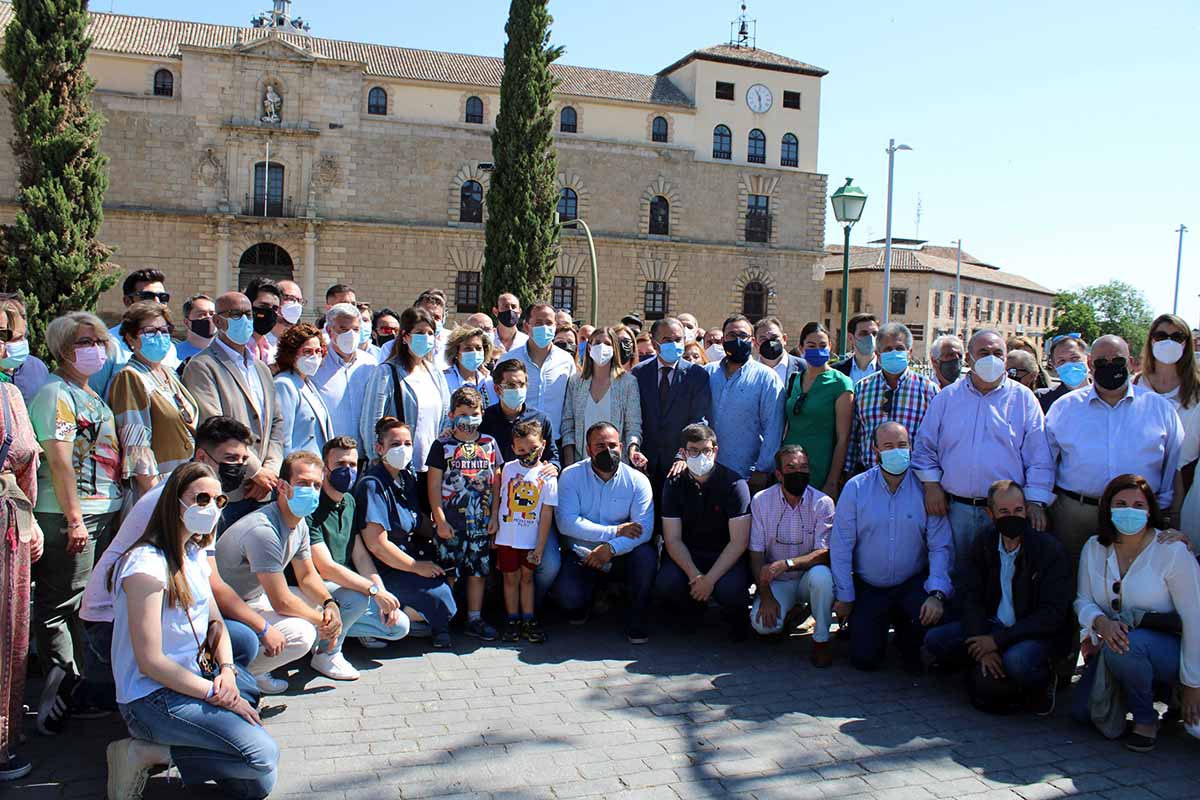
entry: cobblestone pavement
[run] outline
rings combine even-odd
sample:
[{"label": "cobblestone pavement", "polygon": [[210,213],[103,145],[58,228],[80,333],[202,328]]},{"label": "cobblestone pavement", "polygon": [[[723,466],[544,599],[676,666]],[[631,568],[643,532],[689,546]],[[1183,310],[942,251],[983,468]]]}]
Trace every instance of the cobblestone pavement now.
[{"label": "cobblestone pavement", "polygon": [[[1120,800],[1200,797],[1200,745],[1176,728],[1163,734],[1157,751],[1139,756],[1070,721],[1064,695],[1053,718],[987,716],[968,707],[957,679],[905,676],[897,670],[868,675],[853,670],[842,659],[829,671],[809,666],[807,636],[777,643],[731,644],[714,631],[690,637],[658,633],[648,646],[629,646],[616,628],[600,623],[582,629],[554,625],[548,645],[479,645],[458,635],[454,652],[427,652],[427,642],[405,641],[378,655],[348,644],[347,655],[364,673],[357,683],[336,684],[306,669],[292,675],[292,694],[270,700],[287,708],[266,723],[284,750],[275,798],[353,799],[449,797],[824,798],[1032,800],[1062,797]],[[27,754],[36,760],[34,774],[5,793],[26,800],[104,797],[104,743],[125,733],[116,717],[96,722],[73,721],[67,735],[54,740],[37,736],[30,719]],[[219,797],[212,787],[183,792],[162,777],[151,780],[145,798]]]}]

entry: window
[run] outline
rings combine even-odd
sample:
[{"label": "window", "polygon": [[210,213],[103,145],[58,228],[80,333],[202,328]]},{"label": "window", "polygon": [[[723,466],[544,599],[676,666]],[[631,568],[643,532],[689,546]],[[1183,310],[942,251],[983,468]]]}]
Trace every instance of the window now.
[{"label": "window", "polygon": [[249,215],[257,216],[280,217],[284,216],[283,188],[284,184],[284,165],[273,162],[269,163],[269,171],[267,162],[258,162],[254,169],[254,200]]},{"label": "window", "polygon": [[800,110],[801,106],[801,93],[796,91],[791,91],[785,90],[783,93],[783,101],[782,103],[784,108]]},{"label": "window", "polygon": [[1014,310],[1015,304],[1009,301],[1007,312],[1007,320],[1010,325],[1014,322]]},{"label": "window", "polygon": [[576,192],[569,188],[563,188],[560,192],[560,196],[557,207],[558,214],[561,222],[578,219],[578,200]]},{"label": "window", "polygon": [[781,144],[781,166],[790,167],[798,167],[798,141],[796,136],[792,133],[788,133],[783,136]]},{"label": "window", "polygon": [[824,322],[824,324],[827,330],[831,330],[832,328],[832,322],[830,318],[826,318]]},{"label": "window", "polygon": [[460,222],[481,223],[483,210],[483,190],[480,182],[469,180],[463,183],[460,193]]},{"label": "window", "polygon": [[573,107],[567,106],[562,109],[560,116],[560,131],[566,133],[577,133],[577,113]]},{"label": "window", "polygon": [[863,290],[861,287],[852,289],[853,305],[853,310],[856,314],[862,311],[862,306]]},{"label": "window", "polygon": [[935,318],[939,317],[941,316],[942,302],[942,292],[934,292],[934,309],[933,313]]},{"label": "window", "polygon": [[833,289],[826,289],[824,295],[824,305],[826,313],[831,313],[833,304]]},{"label": "window", "polygon": [[659,116],[654,118],[652,125],[652,141],[665,143],[668,142],[668,125],[667,120],[663,117]]},{"label": "window", "polygon": [[891,292],[891,304],[890,315],[903,315],[906,313],[907,299],[907,290],[901,289],[893,289]]},{"label": "window", "polygon": [[751,163],[765,163],[766,159],[766,140],[765,135],[760,129],[754,129],[749,132],[748,143],[747,160]]},{"label": "window", "polygon": [[912,324],[908,326],[913,337],[914,341],[922,341],[924,338],[924,324]]},{"label": "window", "polygon": [[644,316],[647,320],[663,318],[668,313],[668,287],[665,281],[647,281],[644,290]]},{"label": "window", "polygon": [[294,280],[293,260],[285,249],[273,243],[264,242],[253,245],[243,252],[239,260],[237,281],[235,285],[247,286],[256,279]]},{"label": "window", "polygon": [[974,306],[974,317],[975,321],[979,321],[981,317],[982,299],[977,297],[976,296]]},{"label": "window", "polygon": [[765,287],[760,281],[751,281],[743,288],[742,313],[754,324],[767,314],[767,292]]},{"label": "window", "polygon": [[458,271],[455,281],[455,301],[458,313],[473,313],[479,311],[480,299],[481,274],[478,272]]},{"label": "window", "polygon": [[1036,307],[1035,324],[1040,326],[1042,322],[1042,307]]},{"label": "window", "polygon": [[1033,324],[1034,310],[1032,305],[1026,305],[1026,324]]},{"label": "window", "polygon": [[735,100],[735,84],[727,82],[717,81],[715,87],[715,99],[730,100]]},{"label": "window", "polygon": [[655,196],[650,205],[649,234],[667,236],[670,232],[670,216],[669,201],[664,196]]},{"label": "window", "polygon": [[388,100],[386,91],[381,87],[374,87],[369,91],[368,98],[368,114],[373,115],[387,115],[387,110]]},{"label": "window", "polygon": [[843,298],[844,300],[843,291],[838,288],[836,298],[838,311],[842,310],[843,306]]},{"label": "window", "polygon": [[173,86],[174,80],[172,72],[166,69],[160,69],[155,72],[153,80],[153,92],[154,96],[165,97],[173,97]]},{"label": "window", "polygon": [[994,301],[989,299],[986,304],[985,311],[985,319],[988,321],[992,321]]},{"label": "window", "polygon": [[745,233],[745,239],[749,242],[761,242],[765,243],[770,241],[770,227],[769,196],[750,194],[748,200]]},{"label": "window", "polygon": [[575,307],[575,298],[576,286],[574,277],[562,276],[554,276],[551,289],[552,293],[551,302],[555,309],[562,310],[573,314]]},{"label": "window", "polygon": [[484,120],[484,109],[482,100],[479,97],[473,96],[467,99],[465,110],[465,122],[472,124],[482,124]]},{"label": "window", "polygon": [[951,295],[949,299],[949,316],[952,320],[956,319],[957,308],[958,304],[958,295]]},{"label": "window", "polygon": [[719,125],[714,128],[713,137],[713,159],[731,160],[731,147],[732,139],[730,129],[724,125]]}]

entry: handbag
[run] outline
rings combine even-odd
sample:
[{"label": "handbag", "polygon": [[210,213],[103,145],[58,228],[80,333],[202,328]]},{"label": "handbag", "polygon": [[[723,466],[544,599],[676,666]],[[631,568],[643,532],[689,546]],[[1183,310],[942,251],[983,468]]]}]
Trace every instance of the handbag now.
[{"label": "handbag", "polygon": [[189,612],[186,608],[184,610],[197,645],[196,663],[202,677],[211,681],[220,673],[219,660],[217,654],[217,648],[224,630],[223,624],[218,620],[211,620],[208,626],[205,639],[201,642]]}]

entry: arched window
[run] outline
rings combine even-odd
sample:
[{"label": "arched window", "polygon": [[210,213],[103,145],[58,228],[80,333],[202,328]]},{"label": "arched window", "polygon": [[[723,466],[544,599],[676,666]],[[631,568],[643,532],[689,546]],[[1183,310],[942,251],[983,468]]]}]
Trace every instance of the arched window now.
[{"label": "arched window", "polygon": [[563,188],[560,192],[560,197],[557,205],[557,209],[561,223],[562,222],[578,219],[578,200],[577,193],[573,190],[569,188]]},{"label": "arched window", "polygon": [[484,109],[482,100],[476,96],[467,98],[465,112],[465,122],[473,124],[482,124],[484,120]]},{"label": "arched window", "polygon": [[782,137],[781,148],[781,166],[788,167],[798,167],[798,141],[796,136],[791,133],[787,133]]},{"label": "arched window", "polygon": [[373,87],[370,91],[368,97],[368,114],[375,115],[386,115],[388,101],[386,91],[381,87]]},{"label": "arched window", "polygon": [[764,133],[758,129],[754,129],[749,132],[748,143],[747,160],[751,163],[765,163],[766,159],[766,138]]},{"label": "arched window", "polygon": [[654,118],[652,125],[652,142],[668,142],[668,125],[667,120],[663,117],[659,116]]},{"label": "arched window", "polygon": [[166,69],[160,69],[155,72],[153,82],[153,92],[154,96],[167,97],[173,97],[173,86],[174,80],[172,72]]},{"label": "arched window", "polygon": [[730,129],[726,126],[722,124],[715,127],[713,134],[713,159],[731,160],[731,155],[732,138]]},{"label": "arched window", "polygon": [[483,206],[483,190],[480,182],[469,180],[462,184],[460,195],[460,222],[478,223],[482,222]]},{"label": "arched window", "polygon": [[236,285],[247,286],[255,279],[294,280],[292,258],[285,249],[273,243],[258,243],[248,248],[240,257]]},{"label": "arched window", "polygon": [[562,109],[560,116],[560,131],[566,133],[577,133],[577,113],[573,107],[567,106]]},{"label": "arched window", "polygon": [[742,313],[750,320],[755,323],[766,315],[767,293],[765,286],[760,281],[751,281],[745,285],[743,290],[742,307]]},{"label": "arched window", "polygon": [[670,221],[670,210],[669,201],[664,196],[655,196],[650,203],[649,233],[653,235],[669,235]]},{"label": "arched window", "polygon": [[247,216],[287,217],[284,200],[284,181],[285,171],[283,165],[275,162],[257,162],[254,168],[253,202],[247,210]]}]

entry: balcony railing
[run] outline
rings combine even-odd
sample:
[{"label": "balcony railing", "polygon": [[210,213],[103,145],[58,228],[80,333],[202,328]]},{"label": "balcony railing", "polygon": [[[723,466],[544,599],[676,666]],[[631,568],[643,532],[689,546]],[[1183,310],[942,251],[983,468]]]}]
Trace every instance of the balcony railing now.
[{"label": "balcony railing", "polygon": [[749,212],[746,217],[745,228],[745,240],[748,242],[769,243],[771,239],[771,214]]},{"label": "balcony railing", "polygon": [[275,199],[269,196],[265,198],[261,195],[252,196],[247,193],[244,197],[242,213],[245,216],[250,216],[280,218],[290,218],[297,215],[291,197]]}]

